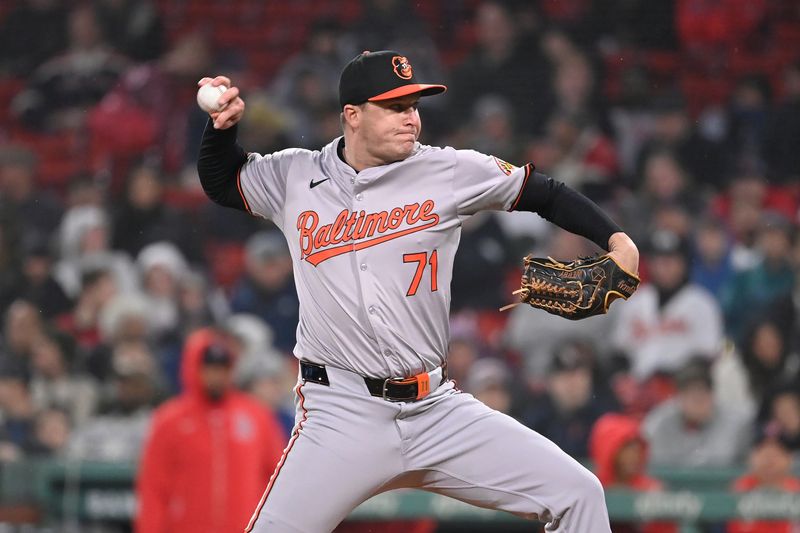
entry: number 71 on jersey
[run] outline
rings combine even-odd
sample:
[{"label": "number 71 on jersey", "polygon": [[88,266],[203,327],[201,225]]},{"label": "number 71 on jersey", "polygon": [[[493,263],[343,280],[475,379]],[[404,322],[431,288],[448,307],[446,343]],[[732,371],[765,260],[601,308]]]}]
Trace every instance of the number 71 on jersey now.
[{"label": "number 71 on jersey", "polygon": [[422,279],[426,265],[430,265],[430,276],[431,292],[435,292],[438,288],[437,283],[437,277],[438,261],[437,250],[433,250],[430,255],[426,252],[420,252],[405,254],[403,256],[403,263],[418,263],[415,272],[406,296],[412,296],[416,294]]}]

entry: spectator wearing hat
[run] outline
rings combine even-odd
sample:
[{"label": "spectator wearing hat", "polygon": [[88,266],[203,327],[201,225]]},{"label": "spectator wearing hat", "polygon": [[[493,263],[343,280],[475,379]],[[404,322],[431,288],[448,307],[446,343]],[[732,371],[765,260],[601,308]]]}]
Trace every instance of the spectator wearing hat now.
[{"label": "spectator wearing hat", "polygon": [[217,332],[207,328],[196,331],[186,340],[183,357],[182,374],[184,389],[181,394],[162,405],[155,413],[140,465],[136,486],[139,505],[134,527],[137,533],[160,533],[168,531],[201,531],[209,533],[227,533],[244,529],[280,457],[286,437],[278,421],[254,399],[233,389],[233,371],[236,355]]},{"label": "spectator wearing hat", "polygon": [[532,401],[528,402],[529,408],[522,412],[521,421],[527,426],[551,440],[567,453],[576,458],[584,458],[588,456],[588,441],[591,430],[597,420],[604,414],[617,408],[616,403],[595,384],[596,354],[589,343],[580,341],[568,341],[557,347],[552,358],[546,392],[536,395]]},{"label": "spectator wearing hat", "polygon": [[689,280],[689,248],[687,242],[672,232],[660,231],[653,234],[645,257],[651,277],[650,282],[643,285],[625,304],[616,309],[616,321],[611,333],[611,340],[614,347],[630,358],[633,375],[641,381],[645,381],[659,373],[672,373],[682,366],[695,354],[703,354],[710,358],[720,350],[723,340],[722,319],[718,304],[712,295]]},{"label": "spectator wearing hat", "polygon": [[[734,481],[731,488],[736,492],[748,492],[760,490],[795,493],[800,492],[800,479],[792,474],[792,458],[789,444],[778,426],[774,423],[768,423],[761,427],[756,436],[755,442],[749,454],[748,463],[748,470],[745,474]],[[750,520],[740,519],[729,523],[727,527],[727,533],[791,533],[796,530],[797,524],[782,520]]]},{"label": "spectator wearing hat", "polygon": [[643,420],[643,432],[651,446],[651,459],[653,465],[690,467],[701,466],[730,466],[742,459],[751,439],[751,430],[749,422],[729,406],[717,404],[714,400],[712,381],[709,364],[703,357],[692,359],[675,374],[677,393],[675,397],[665,401],[652,410]]},{"label": "spectator wearing hat", "polygon": [[231,299],[231,310],[236,313],[249,313],[259,317],[274,331],[274,346],[283,352],[292,353],[296,340],[296,333],[299,317],[299,304],[292,276],[292,265],[289,249],[282,235],[274,230],[255,234],[247,242],[245,251],[246,261],[246,271],[234,288]]}]

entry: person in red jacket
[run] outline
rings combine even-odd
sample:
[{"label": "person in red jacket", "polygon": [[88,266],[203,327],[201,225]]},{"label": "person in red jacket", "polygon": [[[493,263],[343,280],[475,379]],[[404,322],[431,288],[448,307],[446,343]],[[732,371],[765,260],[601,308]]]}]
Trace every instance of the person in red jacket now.
[{"label": "person in red jacket", "polygon": [[[614,413],[608,413],[599,418],[592,429],[589,442],[589,454],[595,465],[595,473],[605,489],[619,489],[641,491],[645,492],[662,490],[663,486],[660,481],[646,474],[648,444],[641,434],[639,421],[630,416]],[[611,523],[614,533],[677,533],[678,527],[668,523],[654,522],[641,525],[629,523]]]},{"label": "person in red jacket", "polygon": [[[773,422],[765,425],[759,432],[755,443],[750,453],[748,472],[734,481],[732,489],[736,492],[746,492],[764,490],[775,492],[800,492],[800,479],[792,475],[792,456],[784,435],[780,433],[780,428]],[[800,524],[784,520],[739,520],[728,523],[727,533],[793,533],[800,530]]]},{"label": "person in red jacket", "polygon": [[284,434],[278,421],[257,401],[233,389],[232,374],[235,355],[212,329],[201,329],[189,336],[184,347],[181,374],[184,390],[179,396],[168,401],[156,410],[144,449],[136,482],[138,510],[135,522],[135,533],[168,533],[179,532],[230,533],[243,531],[280,457],[285,443]]}]

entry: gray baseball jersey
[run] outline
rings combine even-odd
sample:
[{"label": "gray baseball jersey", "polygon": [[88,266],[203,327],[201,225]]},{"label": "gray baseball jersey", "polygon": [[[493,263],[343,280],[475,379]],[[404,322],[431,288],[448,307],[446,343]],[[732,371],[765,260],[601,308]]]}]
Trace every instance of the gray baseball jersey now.
[{"label": "gray baseball jersey", "polygon": [[356,172],[337,155],[339,137],[319,151],[291,149],[264,156],[251,153],[239,176],[240,190],[250,212],[274,221],[287,238],[292,256],[300,309],[295,355],[373,377],[406,376],[433,369],[442,364],[448,348],[450,289],[453,262],[460,235],[461,220],[483,209],[510,209],[531,167],[518,168],[492,156],[469,150],[444,149],[417,144],[411,156],[405,160]]},{"label": "gray baseball jersey", "polygon": [[[239,191],[251,213],[273,220],[286,236],[292,255],[300,308],[295,356],[327,366],[327,384],[298,380],[296,422],[293,434],[245,531],[255,533],[329,533],[357,504],[382,491],[405,487],[426,489],[482,506],[549,521],[548,532],[610,533],[602,491],[597,478],[548,440],[508,416],[492,410],[444,379],[442,367],[448,348],[451,274],[462,220],[481,210],[513,208],[532,166],[517,168],[497,158],[472,151],[417,145],[408,159],[356,172],[337,155],[338,138],[320,151],[291,149],[265,156],[251,154],[238,175]],[[412,376],[427,371],[431,394],[413,402],[391,402],[370,394],[363,376],[380,378]]]}]

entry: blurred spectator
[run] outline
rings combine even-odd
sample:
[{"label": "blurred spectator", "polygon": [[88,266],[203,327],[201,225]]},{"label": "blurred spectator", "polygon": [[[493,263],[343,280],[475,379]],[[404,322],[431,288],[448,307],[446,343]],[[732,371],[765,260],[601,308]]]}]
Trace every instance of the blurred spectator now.
[{"label": "blurred spectator", "polygon": [[56,281],[53,272],[53,260],[50,248],[45,241],[38,237],[28,239],[24,246],[24,254],[22,267],[23,277],[18,288],[21,298],[28,301],[37,308],[45,319],[52,319],[65,313],[72,309],[73,303],[66,295],[60,284]]},{"label": "blurred spectator", "polygon": [[591,430],[598,418],[617,407],[595,382],[596,366],[596,356],[590,343],[584,342],[567,342],[556,348],[548,380],[546,393],[536,396],[528,403],[529,407],[522,412],[520,418],[522,423],[551,440],[567,453],[576,458],[584,458],[588,456],[588,443]]},{"label": "blurred spectator", "polygon": [[778,384],[766,398],[761,407],[760,421],[767,421],[773,423],[775,428],[780,434],[782,440],[789,451],[794,454],[796,459],[800,459],[800,389],[797,381]]},{"label": "blurred spectator", "polygon": [[517,163],[521,161],[517,142],[514,135],[513,110],[507,100],[497,95],[486,95],[476,101],[472,109],[472,119],[464,129],[464,140],[458,139],[458,147],[469,147],[482,153],[494,155],[510,162]]},{"label": "blurred spectator", "polygon": [[263,406],[247,396],[234,390],[232,384],[235,355],[211,329],[204,329],[192,334],[185,343],[182,371],[184,390],[181,395],[167,402],[156,411],[143,454],[137,481],[139,504],[135,527],[138,533],[159,533],[165,531],[204,531],[218,533],[240,530],[245,527],[280,457],[285,438],[279,423]]},{"label": "blurred spectator", "polygon": [[[325,99],[334,102],[338,100],[338,87],[341,65],[346,64],[357,52],[340,26],[334,19],[322,18],[312,24],[304,49],[286,61],[272,80],[269,93],[280,104],[288,104],[300,90],[302,79],[309,72],[314,72],[320,83],[319,89],[325,92]],[[382,35],[383,43],[388,38]]]},{"label": "blurred spectator", "polygon": [[143,293],[147,299],[148,312],[151,323],[157,335],[163,337],[174,338],[179,330],[179,283],[189,272],[187,262],[176,246],[167,242],[156,242],[143,248],[137,258],[136,262],[140,277]]},{"label": "blurred spectator", "polygon": [[762,171],[766,168],[762,151],[764,146],[765,133],[771,100],[771,92],[768,80],[760,76],[751,75],[737,81],[727,111],[727,133],[725,143],[725,150],[730,155],[733,168],[748,168]]},{"label": "blurred spectator", "polygon": [[74,459],[94,461],[119,461],[132,462],[138,460],[151,418],[153,407],[158,403],[161,379],[154,358],[145,345],[128,343],[117,347],[112,356],[112,375],[109,393],[99,410],[98,415],[72,434],[68,447],[68,456]]},{"label": "blurred spectator", "polygon": [[585,191],[589,194],[596,193],[606,193],[618,174],[618,165],[613,143],[595,126],[590,122],[588,116],[557,111],[547,122],[548,135],[559,154],[557,160],[548,168],[554,177],[574,188]]},{"label": "blurred spectator", "polygon": [[71,427],[70,419],[67,413],[57,408],[49,408],[38,412],[35,419],[33,440],[29,449],[29,454],[33,456],[46,457],[59,457],[64,453],[70,437]]},{"label": "blurred spectator", "polygon": [[[595,72],[587,56],[579,52],[566,55],[557,65],[553,80],[553,90],[556,101],[556,109],[561,113],[572,116],[585,116],[590,124],[602,124],[606,121],[602,115],[606,106],[601,105]],[[609,155],[614,156],[613,152]]]},{"label": "blurred spectator", "polygon": [[685,169],[669,149],[652,150],[644,160],[640,185],[636,195],[628,197],[622,204],[622,216],[626,226],[631,228],[632,238],[638,242],[645,242],[656,225],[655,214],[661,208],[674,205],[678,209],[682,208],[690,213],[698,212],[701,206],[700,199],[693,190]]},{"label": "blurred spectator", "polygon": [[[755,442],[750,452],[748,462],[748,472],[734,481],[732,489],[737,492],[746,492],[762,490],[793,493],[800,492],[800,479],[792,475],[791,467],[792,463],[789,447],[774,424],[766,424],[759,431]],[[796,525],[787,521],[767,520],[749,520],[741,519],[728,523],[727,533],[791,533],[796,530]]]},{"label": "blurred spectator", "polygon": [[[267,110],[274,125],[273,130],[283,122],[288,122],[288,138],[282,138],[280,133],[273,134],[274,140],[273,144],[280,142],[286,142],[285,146],[276,147],[282,149],[291,143],[304,147],[316,149],[324,145],[325,139],[317,130],[321,125],[320,119],[329,111],[341,111],[337,104],[337,99],[330,96],[330,87],[324,86],[325,82],[320,73],[312,70],[306,70],[298,73],[295,81],[295,90],[288,98],[283,108],[288,113],[288,120],[283,117],[280,111],[266,107],[264,102],[257,102],[262,109],[262,114]],[[341,135],[341,125],[337,124],[336,136]],[[261,140],[257,146],[265,146],[265,141]],[[251,119],[251,127],[258,125]]]},{"label": "blurred spectator", "polygon": [[554,101],[550,86],[550,69],[539,49],[521,46],[517,27],[511,13],[503,3],[495,1],[485,1],[478,6],[475,15],[476,46],[464,60],[453,71],[448,93],[452,123],[461,123],[465,117],[465,110],[470,109],[475,101],[482,96],[492,94],[501,96],[507,100],[515,111],[515,132],[540,133]]},{"label": "blurred spectator", "polygon": [[3,365],[0,369],[0,415],[0,443],[4,444],[0,459],[14,459],[21,458],[28,449],[33,440],[34,431],[35,408],[30,391],[28,373],[18,367]]},{"label": "blurred spectator", "polygon": [[[237,363],[235,371],[235,381],[239,389],[249,394],[263,405],[269,412],[274,414],[284,430],[284,436],[287,441],[295,424],[295,415],[294,398],[291,392],[297,380],[296,359],[288,359],[268,345],[257,348],[247,348],[243,356]],[[245,315],[235,315],[240,317]]]},{"label": "blurred spectator", "polygon": [[448,378],[458,384],[462,384],[466,383],[472,367],[481,355],[479,344],[476,333],[468,334],[451,330],[451,335],[448,350],[447,362]]},{"label": "blurred spectator", "polygon": [[2,339],[2,361],[4,365],[29,371],[35,344],[44,336],[44,326],[42,318],[39,312],[30,302],[23,300],[16,300],[9,308],[6,314]]},{"label": "blurred spectator", "polygon": [[23,0],[13,3],[13,7],[0,22],[0,76],[28,76],[45,61],[63,50],[67,43],[66,21],[68,12],[65,3],[61,0]]},{"label": "blurred spectator", "polygon": [[691,273],[691,282],[703,287],[720,301],[725,288],[731,281],[734,275],[734,270],[732,256],[732,243],[724,224],[717,218],[707,217],[699,220],[695,226],[693,238],[694,249]]},{"label": "blurred spectator", "polygon": [[760,259],[757,264],[736,274],[731,282],[723,289],[722,300],[722,307],[725,314],[727,329],[735,339],[741,338],[744,329],[749,321],[758,317],[768,309],[768,304],[780,297],[791,293],[794,287],[794,272],[791,255],[794,229],[791,223],[779,213],[766,212],[761,217],[755,243]]},{"label": "blurred spectator", "polygon": [[708,188],[719,190],[725,186],[725,166],[724,153],[719,145],[701,137],[694,129],[690,120],[684,99],[679,95],[673,94],[664,96],[653,104],[655,119],[652,135],[649,141],[641,148],[638,159],[639,175],[643,174],[644,164],[653,151],[669,150],[674,153],[681,166],[686,169],[692,182],[701,189]]},{"label": "blurred spectator", "polygon": [[264,320],[274,333],[274,346],[285,353],[292,353],[296,340],[295,336],[299,317],[299,305],[293,280],[291,259],[286,241],[280,233],[273,231],[255,234],[246,243],[246,272],[234,288],[231,298],[231,308],[233,312],[254,314]]},{"label": "blurred spectator", "polygon": [[94,414],[98,401],[97,385],[86,376],[73,372],[74,364],[74,341],[63,335],[49,332],[34,343],[31,361],[32,375],[30,387],[33,402],[39,412],[51,408],[63,411],[69,421],[76,427],[82,426]]},{"label": "blurred spectator", "polygon": [[507,271],[512,261],[516,263],[518,259],[509,257],[508,251],[509,243],[498,223],[495,215],[487,212],[470,217],[462,222],[460,246],[454,261],[452,281],[451,313],[467,308],[478,310],[495,310],[508,302],[509,296],[502,285],[484,283],[488,276],[496,276]]},{"label": "blurred spectator", "polygon": [[[51,59],[36,69],[25,90],[16,96],[12,104],[12,110],[27,126],[41,130],[56,131],[64,129],[77,129],[85,123],[87,108],[96,103],[113,87],[125,67],[125,60],[113,52],[103,40],[102,30],[91,6],[79,6],[70,11],[68,19],[68,48],[66,52]],[[36,35],[42,32],[35,30]]]},{"label": "blurred spectator", "polygon": [[641,381],[661,372],[671,373],[680,368],[694,355],[700,353],[710,358],[722,347],[723,336],[721,313],[718,305],[710,293],[689,281],[689,244],[672,233],[658,232],[653,235],[644,257],[651,277],[650,283],[644,284],[627,302],[616,309],[615,324],[611,334],[611,340],[614,347],[627,355],[631,362],[633,373]]},{"label": "blurred spectator", "polygon": [[800,175],[800,150],[796,149],[800,142],[800,60],[786,67],[783,80],[783,100],[777,107],[773,109],[766,129],[764,151],[769,167],[769,174],[772,180],[784,183],[795,183]]},{"label": "blurred spectator", "polygon": [[125,252],[110,249],[111,227],[106,210],[100,207],[78,205],[68,210],[62,219],[57,236],[57,241],[60,247],[60,259],[54,269],[54,275],[69,297],[77,297],[78,293],[85,290],[82,279],[88,272],[105,271],[112,277],[113,284],[123,293],[138,287],[136,273],[130,258]]},{"label": "blurred spectator", "polygon": [[184,338],[193,330],[212,325],[229,312],[227,300],[225,296],[219,288],[209,284],[208,280],[201,273],[194,271],[186,271],[179,280],[178,309],[179,315],[180,337]]},{"label": "blurred spectator", "polygon": [[57,328],[75,339],[81,349],[92,350],[101,342],[100,319],[103,308],[118,293],[118,287],[110,270],[101,268],[88,270],[82,275],[81,284],[82,288],[71,313],[59,316],[56,321]]},{"label": "blurred spectator", "polygon": [[115,294],[104,303],[97,319],[99,342],[88,354],[83,366],[94,378],[101,382],[105,382],[112,375],[113,355],[115,347],[127,344],[139,344],[150,345],[153,337],[152,319],[149,313],[148,301],[141,293]]},{"label": "blurred spectator", "polygon": [[512,406],[512,398],[511,394],[512,376],[508,367],[502,360],[495,358],[484,358],[475,362],[471,367],[463,389],[470,393],[477,399],[492,409],[505,413],[510,414]]},{"label": "blurred spectator", "polygon": [[[197,110],[195,96],[195,84],[210,68],[214,55],[209,38],[198,31],[184,34],[177,38],[168,51],[156,60],[128,68],[111,91],[89,113],[88,122],[92,152],[95,157],[94,165],[109,170],[112,174],[111,192],[120,193],[123,189],[121,179],[131,162],[141,159],[143,154],[157,159],[166,172],[177,173],[185,162],[187,146],[194,145],[194,135],[198,140],[202,131],[188,131],[187,114],[189,110]],[[206,115],[199,127],[204,127]],[[125,128],[120,128],[118,124],[125,124]]]},{"label": "blurred spectator", "polygon": [[102,28],[104,36],[107,42],[120,53],[137,62],[155,59],[163,52],[164,44],[163,26],[158,11],[149,1],[135,0],[94,0],[93,4],[98,24]]},{"label": "blurred spectator", "polygon": [[38,162],[36,154],[28,148],[18,145],[11,145],[0,149],[0,207],[15,223],[20,231],[24,243],[30,238],[46,239],[50,237],[58,225],[62,214],[62,210],[57,199],[49,192],[37,186],[38,170]]},{"label": "blurred spectator", "polygon": [[774,319],[767,317],[762,317],[749,327],[743,337],[740,347],[741,358],[745,369],[750,391],[755,402],[760,405],[776,388],[779,384],[797,379],[800,374],[800,356],[793,351],[789,343],[788,332]]},{"label": "blurred spectator", "polygon": [[692,359],[676,373],[675,380],[678,391],[676,397],[666,401],[652,410],[643,421],[643,431],[651,447],[651,460],[653,465],[690,467],[703,466],[730,466],[742,459],[751,441],[751,429],[747,421],[739,416],[730,406],[715,404],[709,363],[701,358]]},{"label": "blurred spectator", "polygon": [[[592,460],[595,464],[595,472],[604,488],[613,489],[634,490],[638,492],[650,492],[663,490],[661,482],[647,475],[648,459],[648,442],[640,431],[639,423],[635,418],[615,413],[608,413],[599,418],[592,428],[588,444]],[[661,523],[653,523],[641,524],[612,522],[613,533],[677,533],[677,527],[671,524]]]},{"label": "blurred spectator", "polygon": [[113,248],[125,251],[133,258],[146,246],[161,241],[167,241],[179,247],[184,254],[189,254],[196,258],[200,256],[195,240],[188,235],[192,228],[185,222],[187,215],[164,203],[164,175],[155,165],[144,162],[132,168],[127,181],[126,196],[114,211],[112,225],[113,233],[111,241]]},{"label": "blurred spectator", "polygon": [[[239,141],[241,145],[249,147],[253,152],[261,154],[269,154],[283,149],[289,146],[298,145],[307,146],[313,149],[319,148],[323,143],[319,142],[323,135],[314,128],[321,129],[319,124],[313,124],[313,118],[308,116],[309,113],[316,113],[322,110],[303,110],[304,115],[290,115],[291,108],[285,112],[277,107],[265,93],[257,93],[248,98],[248,114],[242,117],[239,128]],[[321,107],[329,106],[330,101],[326,101]],[[341,132],[336,132],[333,136],[338,136]],[[290,135],[295,139],[291,142]]]}]

